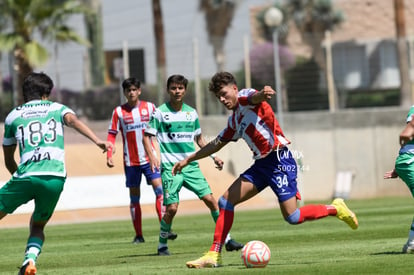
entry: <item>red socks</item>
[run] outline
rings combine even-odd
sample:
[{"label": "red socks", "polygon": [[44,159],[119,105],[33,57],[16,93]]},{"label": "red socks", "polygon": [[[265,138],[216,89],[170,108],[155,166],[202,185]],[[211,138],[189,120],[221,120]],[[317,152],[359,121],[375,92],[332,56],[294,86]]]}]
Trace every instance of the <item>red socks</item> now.
[{"label": "red socks", "polygon": [[222,245],[226,242],[225,241],[226,237],[230,230],[232,226],[234,218],[234,211],[226,210],[224,209],[220,209],[220,211],[219,216],[216,222],[216,224],[214,236],[214,240],[210,250],[211,251],[221,252]]},{"label": "red socks", "polygon": [[155,206],[159,221],[161,221],[162,218],[165,213],[165,206],[163,204],[163,195],[157,195],[156,197]]},{"label": "red socks", "polygon": [[142,219],[141,208],[139,203],[132,203],[131,205],[130,203],[130,208],[131,216],[133,224],[136,234],[136,236],[142,236]]},{"label": "red socks", "polygon": [[298,224],[308,221],[319,219],[328,216],[335,216],[337,212],[335,208],[328,205],[307,205],[300,208],[299,207],[300,212],[300,216]]}]

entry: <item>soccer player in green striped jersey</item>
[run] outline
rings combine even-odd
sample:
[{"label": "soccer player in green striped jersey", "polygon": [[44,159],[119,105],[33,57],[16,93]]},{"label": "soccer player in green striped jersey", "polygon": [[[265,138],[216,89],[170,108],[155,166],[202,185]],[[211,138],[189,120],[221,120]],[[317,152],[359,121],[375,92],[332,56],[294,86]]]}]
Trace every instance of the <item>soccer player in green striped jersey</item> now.
[{"label": "soccer player in green striped jersey", "polygon": [[[184,159],[195,151],[194,140],[200,148],[204,147],[206,143],[202,135],[198,115],[195,109],[184,103],[183,99],[186,93],[188,81],[183,75],[171,75],[167,81],[167,91],[170,98],[169,102],[163,104],[156,109],[145,131],[144,142],[144,146],[148,156],[150,159],[151,169],[153,169],[161,167],[161,174],[164,196],[164,203],[166,206],[166,211],[161,221],[158,251],[158,255],[170,255],[167,244],[168,234],[171,229],[173,219],[177,212],[179,201],[179,191],[184,187],[196,194],[206,205],[209,208],[214,221],[218,219],[219,210],[217,201],[212,194],[211,189],[201,171],[197,162],[193,162],[184,169],[180,174],[173,176],[172,169],[175,163]],[[150,136],[156,136],[160,147],[161,160],[152,154],[150,140]],[[227,236],[226,249],[229,251],[241,249],[244,246],[231,239],[229,235]],[[217,168],[221,170],[223,166],[223,161],[213,154],[212,158]]]},{"label": "soccer player in green striped jersey", "polygon": [[[13,109],[5,119],[3,146],[5,164],[12,177],[0,190],[0,219],[13,212],[21,205],[33,200],[35,207],[30,223],[30,232],[26,247],[25,258],[18,274],[36,274],[36,261],[40,253],[45,239],[44,228],[52,215],[64,186],[66,179],[63,126],[65,125],[73,128],[89,139],[105,152],[113,147],[111,143],[99,139],[87,125],[80,121],[71,109],[61,104],[49,100],[49,96],[53,87],[53,81],[45,73],[30,73],[23,82],[23,95],[25,103]],[[14,157],[15,149],[19,146],[20,164],[18,165]]]},{"label": "soccer player in green striped jersey", "polygon": [[[414,104],[410,109],[407,115],[406,120],[406,125],[400,134],[399,139],[400,144],[400,148],[399,153],[395,161],[395,165],[394,169],[385,173],[384,178],[385,179],[395,178],[400,177],[408,187],[413,197],[414,195],[414,118]],[[411,254],[414,253],[414,220],[413,218],[410,228],[407,242],[403,245],[402,252]]]}]

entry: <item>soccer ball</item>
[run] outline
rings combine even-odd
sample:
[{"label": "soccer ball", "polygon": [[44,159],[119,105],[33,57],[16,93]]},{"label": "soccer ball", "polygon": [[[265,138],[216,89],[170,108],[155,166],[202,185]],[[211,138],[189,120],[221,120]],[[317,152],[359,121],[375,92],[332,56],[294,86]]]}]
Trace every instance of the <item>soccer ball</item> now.
[{"label": "soccer ball", "polygon": [[251,241],[244,245],[244,246],[241,253],[241,257],[244,264],[247,268],[265,268],[268,263],[270,259],[271,255],[270,249],[269,248],[264,242],[256,240],[252,241]]}]

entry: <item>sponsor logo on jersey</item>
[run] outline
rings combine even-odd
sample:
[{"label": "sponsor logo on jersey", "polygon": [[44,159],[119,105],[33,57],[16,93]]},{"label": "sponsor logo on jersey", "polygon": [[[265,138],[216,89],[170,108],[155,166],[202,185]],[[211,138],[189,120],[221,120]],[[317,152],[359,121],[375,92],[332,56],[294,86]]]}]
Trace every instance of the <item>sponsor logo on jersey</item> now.
[{"label": "sponsor logo on jersey", "polygon": [[173,133],[169,133],[167,134],[168,138],[173,139],[179,140],[180,139],[190,139],[194,136],[193,135],[192,133],[186,134]]},{"label": "sponsor logo on jersey", "polygon": [[28,111],[22,112],[21,117],[26,119],[29,118],[42,117],[46,117],[48,114],[48,110],[31,110]]},{"label": "sponsor logo on jersey", "polygon": [[145,129],[147,125],[146,123],[138,123],[136,124],[130,124],[126,125],[126,131],[133,131],[137,129]]},{"label": "sponsor logo on jersey", "polygon": [[134,120],[132,114],[124,114],[124,118],[123,116],[124,122],[126,124],[133,124],[134,122]]}]

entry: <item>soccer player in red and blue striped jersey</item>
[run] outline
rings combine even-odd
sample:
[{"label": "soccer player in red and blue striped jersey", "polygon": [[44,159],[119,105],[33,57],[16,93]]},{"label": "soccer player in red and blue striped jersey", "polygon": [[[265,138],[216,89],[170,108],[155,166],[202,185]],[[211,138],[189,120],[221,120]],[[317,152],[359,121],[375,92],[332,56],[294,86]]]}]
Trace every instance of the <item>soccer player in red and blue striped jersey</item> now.
[{"label": "soccer player in red and blue striped jersey", "polygon": [[243,89],[239,91],[233,75],[227,72],[221,72],[214,75],[210,82],[209,89],[225,107],[233,112],[229,118],[227,126],[215,139],[199,150],[185,159],[176,163],[172,170],[173,174],[180,173],[183,168],[191,162],[208,156],[216,152],[232,141],[236,141],[240,138],[244,139],[253,154],[254,164],[240,175],[219,199],[220,214],[216,224],[213,243],[207,253],[199,259],[187,263],[188,268],[218,267],[221,263],[221,251],[226,235],[232,227],[234,216],[234,206],[251,198],[269,186],[277,197],[283,217],[289,224],[300,224],[306,221],[314,220],[330,216],[335,216],[347,223],[353,229],[357,229],[358,223],[356,216],[345,204],[342,199],[336,199],[329,205],[307,205],[297,209],[297,200],[301,198],[297,186],[297,164],[288,148],[290,142],[284,135],[271,107],[267,102],[276,93],[270,86],[266,86],[260,91],[253,89]]},{"label": "soccer player in red and blue striped jersey", "polygon": [[[152,114],[156,108],[153,103],[144,101],[139,99],[141,92],[141,82],[136,78],[132,77],[124,80],[122,84],[123,93],[127,101],[124,105],[118,106],[114,109],[109,127],[107,140],[114,144],[115,142],[117,133],[121,131],[123,146],[124,160],[123,158],[126,181],[126,187],[129,188],[131,217],[135,232],[133,243],[141,243],[145,241],[143,237],[142,228],[142,217],[140,201],[141,194],[140,189],[142,174],[146,177],[147,184],[151,184],[155,194],[155,207],[160,221],[165,211],[163,204],[163,193],[161,181],[161,177],[159,171],[152,171],[149,164],[149,159],[145,151],[142,140],[146,128]],[[107,166],[111,168],[114,164],[112,156],[112,151],[108,149],[107,158]],[[170,232],[169,238],[174,239],[178,236],[174,233]],[[153,145],[152,149],[155,156],[157,155],[156,150],[158,147]]]}]

